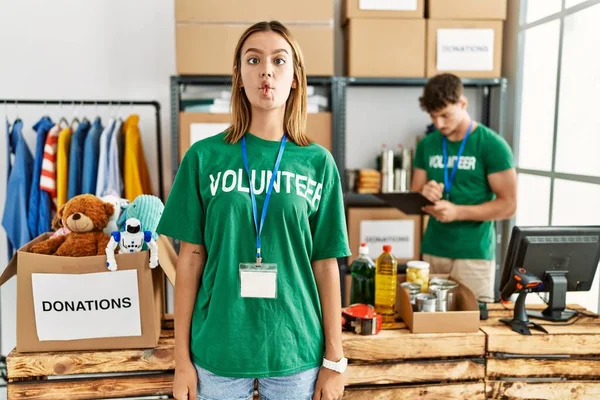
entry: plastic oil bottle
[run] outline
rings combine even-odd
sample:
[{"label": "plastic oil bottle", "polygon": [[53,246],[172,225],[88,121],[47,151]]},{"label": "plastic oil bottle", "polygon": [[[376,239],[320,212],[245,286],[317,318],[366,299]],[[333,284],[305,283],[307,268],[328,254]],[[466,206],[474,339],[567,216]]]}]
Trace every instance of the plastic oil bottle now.
[{"label": "plastic oil bottle", "polygon": [[395,320],[396,290],[397,290],[397,260],[391,252],[392,248],[391,245],[384,245],[382,254],[377,258],[376,263],[375,296],[375,308],[376,312],[382,315],[382,328],[388,328],[393,327]]},{"label": "plastic oil bottle", "polygon": [[374,262],[369,256],[369,249],[365,242],[360,244],[359,251],[359,256],[354,260],[350,266],[350,271],[352,276],[351,297],[351,304],[365,304],[373,306],[375,305],[375,279],[376,267]]}]

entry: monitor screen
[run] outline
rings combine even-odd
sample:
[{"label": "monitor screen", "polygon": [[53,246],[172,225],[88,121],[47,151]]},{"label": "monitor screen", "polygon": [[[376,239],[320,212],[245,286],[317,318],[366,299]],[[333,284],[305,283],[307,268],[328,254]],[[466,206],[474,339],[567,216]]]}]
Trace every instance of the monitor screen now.
[{"label": "monitor screen", "polygon": [[525,268],[529,273],[537,276],[543,283],[538,291],[543,292],[548,291],[546,273],[559,273],[564,272],[567,279],[567,291],[586,291],[590,290],[600,259],[600,226],[560,226],[522,227],[514,226],[512,233],[500,284],[501,291],[509,279],[513,268]]}]

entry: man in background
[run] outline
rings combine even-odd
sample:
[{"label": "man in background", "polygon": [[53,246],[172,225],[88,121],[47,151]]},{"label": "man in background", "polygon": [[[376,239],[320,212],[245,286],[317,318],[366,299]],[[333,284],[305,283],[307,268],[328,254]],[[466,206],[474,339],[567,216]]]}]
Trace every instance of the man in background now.
[{"label": "man in background", "polygon": [[430,263],[431,273],[448,274],[469,288],[477,298],[489,298],[493,302],[495,273],[495,233],[493,221],[507,219],[515,215],[517,182],[511,149],[505,140],[491,129],[472,119],[467,110],[468,103],[460,77],[450,74],[442,74],[429,79],[419,100],[421,108],[429,114],[436,129],[419,142],[415,151],[412,191],[420,192],[435,204],[425,207],[425,212],[431,215],[422,242],[423,259]]}]

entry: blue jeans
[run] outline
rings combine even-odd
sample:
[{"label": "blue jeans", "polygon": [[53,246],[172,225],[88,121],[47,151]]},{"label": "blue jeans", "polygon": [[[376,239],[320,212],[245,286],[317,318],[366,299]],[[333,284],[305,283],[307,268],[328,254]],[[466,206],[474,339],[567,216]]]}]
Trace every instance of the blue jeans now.
[{"label": "blue jeans", "polygon": [[[316,382],[320,368],[318,367],[295,374],[286,376],[269,378],[258,378],[258,384],[259,400],[311,400],[314,392]],[[196,365],[195,365],[198,375],[197,400],[248,400],[253,398],[255,378],[235,378],[218,376]]]}]

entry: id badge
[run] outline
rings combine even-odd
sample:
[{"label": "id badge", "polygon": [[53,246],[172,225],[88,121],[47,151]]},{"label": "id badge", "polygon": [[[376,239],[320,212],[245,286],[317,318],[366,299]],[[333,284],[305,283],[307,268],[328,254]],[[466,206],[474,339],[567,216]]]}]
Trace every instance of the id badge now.
[{"label": "id badge", "polygon": [[240,263],[239,267],[240,273],[240,292],[242,298],[277,298],[277,264],[261,263],[262,264],[253,263]]}]

